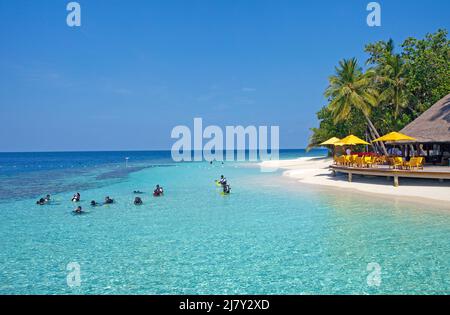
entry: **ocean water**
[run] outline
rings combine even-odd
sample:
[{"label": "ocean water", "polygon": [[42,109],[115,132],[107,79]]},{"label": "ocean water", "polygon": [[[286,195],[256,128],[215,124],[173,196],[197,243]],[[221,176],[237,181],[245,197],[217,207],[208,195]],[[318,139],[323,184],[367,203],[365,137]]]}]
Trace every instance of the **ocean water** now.
[{"label": "ocean water", "polygon": [[[0,294],[375,294],[398,293],[450,294],[450,214],[448,210],[308,186],[294,185],[279,172],[262,173],[254,163],[210,163],[205,162],[173,163],[168,152],[39,153],[0,153],[0,240]],[[222,196],[214,182],[222,173],[227,177],[232,188],[231,196]],[[67,279],[72,273],[67,268],[70,263],[79,264],[81,285],[69,287]],[[74,216],[71,212],[76,205],[69,200],[77,190],[81,193],[81,205],[87,214]],[[297,150],[280,152],[282,158],[323,155],[324,151],[305,152]],[[91,200],[102,201],[107,194],[116,200],[115,204],[92,208],[88,205]],[[35,205],[36,199],[48,193],[52,194],[52,202],[44,206]],[[165,196],[156,198],[150,194],[157,183],[165,187]],[[142,190],[143,206],[133,206],[134,190]],[[124,157],[129,157],[127,168]]]}]

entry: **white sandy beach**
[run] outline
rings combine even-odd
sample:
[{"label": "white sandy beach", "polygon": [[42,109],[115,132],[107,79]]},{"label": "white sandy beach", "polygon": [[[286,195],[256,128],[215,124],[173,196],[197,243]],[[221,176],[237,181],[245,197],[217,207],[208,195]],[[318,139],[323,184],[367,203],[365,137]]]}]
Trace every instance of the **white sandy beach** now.
[{"label": "white sandy beach", "polygon": [[425,201],[444,202],[442,206],[450,205],[450,183],[447,181],[443,183],[436,180],[408,179],[400,179],[400,187],[394,187],[392,180],[388,180],[383,177],[370,177],[354,176],[352,182],[348,182],[347,177],[343,174],[333,177],[331,171],[327,168],[332,164],[332,160],[328,158],[308,158],[305,157],[296,159],[273,161],[265,161],[259,164],[261,168],[279,168],[284,169],[283,175],[295,179],[304,184],[319,185],[340,189],[348,189],[363,193],[378,194],[394,197],[400,197],[421,202]]}]

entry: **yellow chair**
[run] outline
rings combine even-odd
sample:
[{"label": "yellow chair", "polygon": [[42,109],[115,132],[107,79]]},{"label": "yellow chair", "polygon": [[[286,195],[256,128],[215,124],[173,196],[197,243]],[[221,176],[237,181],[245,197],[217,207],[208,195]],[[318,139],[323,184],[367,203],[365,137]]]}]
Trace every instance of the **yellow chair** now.
[{"label": "yellow chair", "polygon": [[374,164],[374,158],[370,157],[371,156],[367,156],[365,157],[364,158],[364,164],[368,167],[372,167]]},{"label": "yellow chair", "polygon": [[374,161],[375,161],[374,163],[378,165],[382,165],[387,163],[388,161],[387,157],[385,156],[377,156],[379,157],[375,157]]},{"label": "yellow chair", "polygon": [[413,169],[415,164],[417,163],[416,161],[416,157],[411,157],[409,161],[405,161],[404,164],[405,168],[409,169]]},{"label": "yellow chair", "polygon": [[355,164],[356,160],[356,158],[359,156],[357,154],[353,154],[352,156],[351,154],[352,164]]},{"label": "yellow chair", "polygon": [[345,162],[343,163],[347,166],[351,166],[353,163],[352,156],[350,155],[344,155]]},{"label": "yellow chair", "polygon": [[404,162],[402,157],[394,157],[393,162],[393,168],[402,169],[404,166]]},{"label": "yellow chair", "polygon": [[364,165],[364,161],[362,157],[356,157],[355,160],[355,165],[358,167],[363,167]]},{"label": "yellow chair", "polygon": [[[392,167],[394,169],[400,165],[398,165],[398,161],[396,161],[396,158],[390,157],[389,157],[387,159],[389,167],[389,169]],[[402,164],[403,166],[403,163]]]},{"label": "yellow chair", "polygon": [[414,169],[415,168],[419,169],[419,168],[423,169],[423,165],[424,159],[423,157],[412,157],[409,162],[405,162],[405,166],[410,169]]},{"label": "yellow chair", "polygon": [[425,160],[424,157],[417,157],[417,168],[419,168],[423,170],[424,168],[424,164]]},{"label": "yellow chair", "polygon": [[340,166],[344,165],[345,161],[344,157],[342,156],[337,156],[336,155],[335,160],[336,165],[340,165]]},{"label": "yellow chair", "polygon": [[333,157],[334,164],[337,165],[339,164],[339,157],[335,155]]}]

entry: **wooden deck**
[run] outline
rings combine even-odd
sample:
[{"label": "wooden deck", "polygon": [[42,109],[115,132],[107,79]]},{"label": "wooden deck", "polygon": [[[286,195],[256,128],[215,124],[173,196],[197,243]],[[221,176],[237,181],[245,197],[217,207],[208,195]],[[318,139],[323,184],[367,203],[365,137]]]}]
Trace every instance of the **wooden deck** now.
[{"label": "wooden deck", "polygon": [[399,177],[408,178],[436,179],[440,181],[450,180],[450,167],[442,166],[425,166],[423,170],[405,170],[391,169],[387,166],[379,166],[368,168],[363,168],[335,165],[331,165],[330,168],[336,176],[336,173],[343,173],[348,174],[348,179],[351,183],[353,175],[378,176],[393,178],[394,186],[399,186]]}]

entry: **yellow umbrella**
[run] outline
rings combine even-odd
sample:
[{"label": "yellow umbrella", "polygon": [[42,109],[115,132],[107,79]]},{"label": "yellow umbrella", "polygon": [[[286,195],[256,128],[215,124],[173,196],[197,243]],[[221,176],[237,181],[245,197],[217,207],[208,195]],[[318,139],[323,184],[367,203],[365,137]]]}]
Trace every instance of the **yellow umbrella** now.
[{"label": "yellow umbrella", "polygon": [[347,145],[356,145],[361,144],[368,145],[369,143],[353,135],[350,135],[346,137],[335,143],[334,145],[338,145],[342,146]]},{"label": "yellow umbrella", "polygon": [[333,137],[319,144],[320,146],[329,145],[333,145],[337,142],[341,140],[340,139],[336,137]]},{"label": "yellow umbrella", "polygon": [[403,134],[398,132],[392,132],[383,136],[372,141],[373,142],[386,141],[390,141],[394,142],[399,141],[414,141],[418,140],[414,138]]}]

